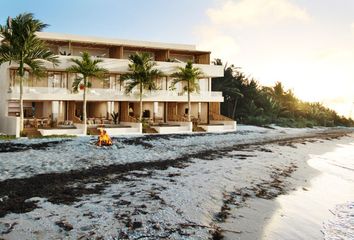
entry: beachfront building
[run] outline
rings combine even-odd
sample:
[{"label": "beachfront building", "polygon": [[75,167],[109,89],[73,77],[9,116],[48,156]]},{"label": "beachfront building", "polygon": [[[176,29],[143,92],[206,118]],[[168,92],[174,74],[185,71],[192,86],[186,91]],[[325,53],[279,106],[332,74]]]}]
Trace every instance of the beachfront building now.
[{"label": "beachfront building", "polygon": [[[60,64],[55,67],[51,64],[47,64],[47,71],[44,77],[38,78],[27,72],[24,83],[24,132],[38,131],[43,135],[60,134],[84,134],[82,130],[82,92],[72,92],[72,84],[77,75],[66,71],[71,64],[70,59],[80,56],[83,51],[87,52],[92,56],[104,60],[100,65],[110,71],[103,80],[91,78],[92,87],[87,90],[87,122],[89,131],[93,133],[100,127],[105,127],[111,135],[142,133],[142,124],[137,121],[139,113],[139,96],[137,90],[127,94],[125,90],[125,82],[120,81],[120,76],[128,71],[129,56],[137,52],[147,52],[157,64],[156,68],[162,71],[164,76],[156,80],[157,90],[145,90],[143,96],[143,117],[145,124],[149,126],[147,131],[161,133],[189,132],[193,130],[208,131],[236,131],[236,123],[220,114],[220,104],[223,100],[222,92],[211,91],[211,82],[213,77],[223,76],[223,66],[217,66],[210,64],[210,52],[196,50],[195,45],[173,44],[98,38],[63,34],[45,33],[41,32],[37,35],[45,41],[53,52],[59,56]],[[20,112],[19,97],[19,83],[15,64],[3,64],[0,69],[0,132],[13,135],[19,135],[19,116]],[[195,67],[199,68],[204,75],[199,81],[200,91],[191,94],[191,109],[189,110],[183,83],[172,86],[171,74],[177,71],[177,67],[184,67],[187,61],[192,61]],[[115,122],[111,116],[113,112],[118,113],[118,117]],[[192,119],[189,123],[186,116],[190,110]]]}]

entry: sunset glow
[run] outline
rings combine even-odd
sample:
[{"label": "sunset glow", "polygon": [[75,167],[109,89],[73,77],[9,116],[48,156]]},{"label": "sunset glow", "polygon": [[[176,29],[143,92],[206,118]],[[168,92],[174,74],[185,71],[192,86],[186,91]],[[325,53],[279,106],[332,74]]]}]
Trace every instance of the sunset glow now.
[{"label": "sunset glow", "polygon": [[331,1],[318,1],[310,4],[305,1],[275,0],[249,0],[231,1],[214,1],[214,6],[207,9],[205,13],[208,17],[208,21],[198,29],[201,33],[200,47],[212,49],[214,56],[222,59],[226,62],[233,63],[263,84],[272,85],[277,81],[281,81],[288,88],[293,90],[297,96],[303,100],[320,102],[346,116],[353,112],[354,103],[354,19],[350,14],[354,8],[354,3],[350,1],[343,1],[339,4]]}]

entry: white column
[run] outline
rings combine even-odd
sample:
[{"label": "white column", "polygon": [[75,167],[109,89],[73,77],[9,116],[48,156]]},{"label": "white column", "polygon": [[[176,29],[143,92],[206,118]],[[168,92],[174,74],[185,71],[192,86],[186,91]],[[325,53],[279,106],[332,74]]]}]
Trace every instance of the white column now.
[{"label": "white column", "polygon": [[159,103],[158,102],[154,102],[153,107],[153,119],[155,122],[155,119],[158,114],[158,107]]},{"label": "white column", "polygon": [[107,102],[107,110],[108,114],[111,114],[112,112],[112,102]]},{"label": "white column", "polygon": [[198,102],[198,119],[200,119],[201,115],[202,107],[202,103],[200,102]]},{"label": "white column", "polygon": [[64,115],[63,106],[63,101],[59,101],[58,117],[58,118],[63,119]]},{"label": "white column", "polygon": [[57,119],[60,111],[59,108],[59,101],[52,101],[52,120],[53,120]]},{"label": "white column", "polygon": [[154,102],[153,108],[153,112],[154,114],[158,114],[158,102]]},{"label": "white column", "polygon": [[110,86],[109,88],[112,89],[114,89],[115,85],[114,87],[114,80],[115,76],[113,75],[112,74],[109,78]]}]

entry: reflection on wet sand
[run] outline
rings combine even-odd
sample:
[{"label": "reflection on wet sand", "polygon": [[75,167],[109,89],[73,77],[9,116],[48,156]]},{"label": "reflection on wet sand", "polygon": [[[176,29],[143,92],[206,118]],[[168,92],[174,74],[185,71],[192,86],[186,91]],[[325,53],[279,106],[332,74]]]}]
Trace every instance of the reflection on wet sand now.
[{"label": "reflection on wet sand", "polygon": [[[299,188],[288,195],[282,195],[277,198],[280,207],[275,212],[264,230],[263,239],[324,239],[353,239],[354,235],[353,229],[354,219],[354,210],[353,206],[354,198],[354,176],[353,172],[354,166],[354,143],[350,144],[340,145],[333,151],[326,153],[322,155],[312,156],[308,163],[312,167],[320,171],[322,173],[310,181],[310,188]],[[342,218],[347,218],[344,222]]]}]

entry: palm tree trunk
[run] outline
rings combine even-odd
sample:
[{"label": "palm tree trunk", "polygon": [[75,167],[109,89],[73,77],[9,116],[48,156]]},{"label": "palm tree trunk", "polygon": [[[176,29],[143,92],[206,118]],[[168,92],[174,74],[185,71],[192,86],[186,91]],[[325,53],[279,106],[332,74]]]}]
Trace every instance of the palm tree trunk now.
[{"label": "palm tree trunk", "polygon": [[233,110],[232,118],[235,120],[236,118],[235,113],[236,115],[236,109],[238,101],[238,99],[236,96]]},{"label": "palm tree trunk", "polygon": [[190,92],[189,81],[187,82],[188,86],[187,84],[188,98],[188,122],[192,121],[191,120],[191,105],[190,96]]},{"label": "palm tree trunk", "polygon": [[21,61],[19,66],[20,84],[20,131],[21,135],[24,129],[24,118],[23,101],[23,84],[24,70],[24,66],[22,61]]},{"label": "palm tree trunk", "polygon": [[87,89],[86,77],[84,77],[84,84],[83,101],[83,131],[85,136],[87,133],[87,120],[86,105],[87,105],[86,100],[86,87]]},{"label": "palm tree trunk", "polygon": [[142,107],[143,109],[142,94],[142,89],[143,91],[142,87],[142,83],[140,83],[140,104],[139,119],[140,123],[142,120],[142,116],[143,110]]},{"label": "palm tree trunk", "polygon": [[227,112],[227,116],[231,118],[232,117],[231,112],[232,105],[230,101],[226,101]]},{"label": "palm tree trunk", "polygon": [[23,101],[23,76],[20,76],[20,133],[22,133],[24,129],[24,118]]}]

